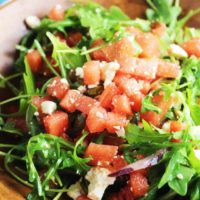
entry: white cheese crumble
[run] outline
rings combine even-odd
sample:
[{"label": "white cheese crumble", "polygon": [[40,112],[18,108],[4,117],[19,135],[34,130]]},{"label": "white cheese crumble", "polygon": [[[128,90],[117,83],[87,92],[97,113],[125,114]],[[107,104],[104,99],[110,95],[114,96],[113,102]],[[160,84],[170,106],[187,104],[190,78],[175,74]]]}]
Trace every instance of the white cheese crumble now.
[{"label": "white cheese crumble", "polygon": [[184,178],[183,175],[184,174],[178,173],[176,177],[181,180]]},{"label": "white cheese crumble", "polygon": [[79,196],[84,195],[84,192],[81,186],[81,179],[78,181],[74,184],[73,184],[68,188],[69,190],[67,193],[67,195],[73,199],[74,200],[76,200]]},{"label": "white cheese crumble", "polygon": [[118,137],[125,138],[125,130],[122,126],[119,130],[115,131]]},{"label": "white cheese crumble", "polygon": [[41,22],[39,18],[36,16],[28,16],[25,20],[25,22],[28,26],[29,28],[34,29],[40,26]]},{"label": "white cheese crumble", "polygon": [[57,108],[57,106],[55,102],[51,101],[45,101],[41,103],[41,107],[42,113],[47,114],[52,114]]},{"label": "white cheese crumble", "polygon": [[34,114],[34,116],[39,116],[39,112],[36,111]]},{"label": "white cheese crumble", "polygon": [[75,70],[75,75],[81,78],[83,78],[83,68],[79,67],[78,66]]},{"label": "white cheese crumble", "polygon": [[104,119],[104,117],[103,113],[102,113],[98,111],[97,110],[96,115],[97,117],[103,119]]},{"label": "white cheese crumble", "polygon": [[85,177],[90,183],[88,187],[88,195],[86,196],[92,200],[101,200],[105,190],[108,186],[113,184],[116,178],[115,177],[111,177],[107,176],[111,173],[108,169],[99,167],[94,167],[90,169],[86,175],[86,177]]},{"label": "white cheese crumble", "polygon": [[104,87],[110,84],[114,78],[116,73],[116,72],[120,67],[119,63],[115,62],[111,62],[107,63],[105,62],[101,62],[100,65],[101,73],[101,77],[103,81],[104,79]]},{"label": "white cheese crumble", "polygon": [[190,129],[189,133],[193,140],[200,140],[200,126],[192,126]]},{"label": "white cheese crumble", "polygon": [[88,85],[88,88],[91,89],[97,87],[97,84],[92,84],[94,85]]},{"label": "white cheese crumble", "polygon": [[61,81],[60,82],[64,84],[69,85],[69,84],[67,80],[68,79],[63,78],[59,80]]},{"label": "white cheese crumble", "polygon": [[168,50],[169,55],[175,56],[177,58],[184,58],[188,57],[188,55],[186,51],[180,46],[176,44],[171,44]]},{"label": "white cheese crumble", "polygon": [[86,93],[86,86],[80,85],[82,86],[80,86],[77,88],[79,92],[83,94],[85,91]]},{"label": "white cheese crumble", "polygon": [[200,150],[194,150],[194,155],[195,153],[196,158],[200,160]]},{"label": "white cheese crumble", "polygon": [[162,128],[164,131],[169,132],[170,131],[170,127],[171,121],[168,121],[164,123],[162,127]]}]

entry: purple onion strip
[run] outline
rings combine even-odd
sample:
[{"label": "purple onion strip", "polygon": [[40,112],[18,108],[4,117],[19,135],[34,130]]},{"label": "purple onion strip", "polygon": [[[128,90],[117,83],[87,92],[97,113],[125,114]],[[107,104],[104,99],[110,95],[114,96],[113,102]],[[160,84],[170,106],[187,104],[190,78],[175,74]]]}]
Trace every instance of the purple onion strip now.
[{"label": "purple onion strip", "polygon": [[136,171],[142,169],[148,168],[155,165],[161,160],[163,156],[166,151],[166,149],[161,149],[159,150],[153,154],[149,156],[144,158],[144,159],[139,160],[133,163],[128,165],[129,166],[124,167],[117,171],[111,174],[108,175],[111,177],[116,177],[121,176],[123,175],[133,173],[131,172]]}]

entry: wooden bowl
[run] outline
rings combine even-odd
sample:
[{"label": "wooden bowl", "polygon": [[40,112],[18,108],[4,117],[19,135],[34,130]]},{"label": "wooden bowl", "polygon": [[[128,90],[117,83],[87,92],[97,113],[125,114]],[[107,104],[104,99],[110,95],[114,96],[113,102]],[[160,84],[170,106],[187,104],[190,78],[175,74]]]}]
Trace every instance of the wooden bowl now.
[{"label": "wooden bowl", "polygon": [[[12,65],[10,64],[12,63],[15,50],[15,46],[19,41],[22,36],[27,32],[23,22],[26,17],[30,15],[36,15],[40,17],[44,16],[55,4],[61,4],[66,8],[70,6],[70,2],[66,0],[35,0],[31,1],[23,0],[12,0],[0,7],[0,69],[0,74],[4,73],[10,69]],[[13,179],[0,168],[0,200],[21,200],[25,199],[25,194],[29,189],[17,182]],[[122,8],[129,16],[133,17],[139,16],[143,16],[145,10],[147,6],[144,0],[96,0],[97,2],[102,4],[107,7],[112,5],[116,5]],[[181,0],[181,4],[184,12],[185,13],[192,9],[196,8],[200,6],[200,1],[194,0]],[[200,15],[194,17],[190,20],[189,25],[196,27],[200,27]]]}]

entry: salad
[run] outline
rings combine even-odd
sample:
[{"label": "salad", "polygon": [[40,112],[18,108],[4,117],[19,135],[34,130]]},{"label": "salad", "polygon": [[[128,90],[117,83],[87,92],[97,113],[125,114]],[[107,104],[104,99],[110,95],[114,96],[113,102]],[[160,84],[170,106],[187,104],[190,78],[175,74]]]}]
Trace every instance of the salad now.
[{"label": "salad", "polygon": [[199,13],[200,9],[192,10],[185,16],[181,15],[181,8],[178,0],[147,0],[149,7],[146,11],[146,19],[131,19],[116,6],[106,9],[95,3],[83,3],[75,4],[65,12],[59,4],[53,8],[44,19],[40,19],[35,16],[28,17],[25,22],[30,29],[29,33],[24,36],[17,47],[18,55],[13,65],[14,69],[11,75],[6,76],[0,75],[0,86],[10,93],[5,99],[0,102],[0,127],[2,136],[10,139],[0,144],[0,154],[3,158],[5,170],[19,182],[31,188],[26,198],[30,200],[50,199],[55,200],[61,199],[88,200],[158,200],[183,199],[200,200],[200,29],[185,26],[187,22],[194,15]]}]

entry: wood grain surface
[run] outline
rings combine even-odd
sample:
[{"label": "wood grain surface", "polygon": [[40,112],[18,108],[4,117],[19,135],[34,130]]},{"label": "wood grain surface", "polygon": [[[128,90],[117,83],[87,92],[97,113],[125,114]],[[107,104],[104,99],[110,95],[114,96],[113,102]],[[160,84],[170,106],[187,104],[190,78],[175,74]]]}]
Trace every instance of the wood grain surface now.
[{"label": "wood grain surface", "polygon": [[[44,16],[55,4],[62,4],[66,8],[70,5],[69,1],[65,0],[16,0],[11,3],[3,8],[0,8],[0,70],[0,74],[9,66],[12,61],[15,45],[19,42],[20,38],[24,35],[26,31],[23,21],[26,16],[32,15],[36,15],[40,17]],[[20,184],[14,180],[0,168],[0,200],[24,200],[26,193],[29,189]],[[143,0],[95,0],[107,7],[114,5],[118,5],[127,13],[132,17],[143,16],[146,8],[146,5]],[[200,0],[182,0],[181,3],[183,8],[185,12],[192,8],[200,7]],[[200,16],[197,16],[190,21],[193,26],[200,26]]]}]

